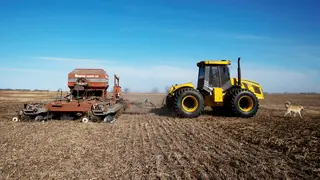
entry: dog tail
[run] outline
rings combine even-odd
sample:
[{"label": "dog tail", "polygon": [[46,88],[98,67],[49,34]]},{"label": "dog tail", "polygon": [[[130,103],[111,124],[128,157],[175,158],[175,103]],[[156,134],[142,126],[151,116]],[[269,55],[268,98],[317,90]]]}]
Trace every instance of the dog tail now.
[{"label": "dog tail", "polygon": [[288,108],[291,103],[288,101],[287,101],[284,103],[286,108]]}]

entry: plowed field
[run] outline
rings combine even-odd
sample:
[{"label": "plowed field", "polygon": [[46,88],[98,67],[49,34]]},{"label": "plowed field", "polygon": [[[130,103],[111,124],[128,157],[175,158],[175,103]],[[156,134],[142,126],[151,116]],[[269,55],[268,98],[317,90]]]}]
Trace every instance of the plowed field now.
[{"label": "plowed field", "polygon": [[[34,99],[49,99],[53,94],[43,93],[30,93],[22,92],[14,94],[7,92],[0,92],[0,154],[0,179],[7,179],[320,179],[320,95],[267,95],[266,100],[262,101],[259,113],[253,118],[245,119],[225,117],[213,114],[208,110],[205,115],[196,119],[180,119],[172,117],[167,112],[158,109],[146,114],[123,114],[114,124],[96,123],[85,124],[75,121],[64,121],[54,120],[43,123],[39,122],[11,122],[11,118],[17,108],[21,108],[23,101],[28,101]],[[303,113],[304,119],[297,118],[284,118],[284,101],[289,100],[294,104],[304,105],[306,109]],[[148,98],[159,106],[164,95],[154,94],[129,94],[125,96],[131,100],[140,101]]]}]

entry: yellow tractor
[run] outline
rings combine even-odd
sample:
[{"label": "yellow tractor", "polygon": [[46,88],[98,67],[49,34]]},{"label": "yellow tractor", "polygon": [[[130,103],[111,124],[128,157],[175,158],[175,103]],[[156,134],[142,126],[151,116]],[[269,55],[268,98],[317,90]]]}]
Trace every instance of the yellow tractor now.
[{"label": "yellow tractor", "polygon": [[199,116],[203,113],[205,107],[210,106],[213,110],[220,109],[232,116],[246,118],[253,117],[257,112],[259,108],[259,100],[264,99],[264,94],[262,88],[259,83],[249,80],[241,79],[240,56],[238,59],[238,78],[234,78],[230,77],[229,65],[231,65],[231,60],[205,61],[201,61],[196,64],[199,67],[197,88],[191,83],[178,84],[171,86],[169,91],[164,100],[165,106],[169,110],[174,112],[178,117],[185,118],[195,118]]}]

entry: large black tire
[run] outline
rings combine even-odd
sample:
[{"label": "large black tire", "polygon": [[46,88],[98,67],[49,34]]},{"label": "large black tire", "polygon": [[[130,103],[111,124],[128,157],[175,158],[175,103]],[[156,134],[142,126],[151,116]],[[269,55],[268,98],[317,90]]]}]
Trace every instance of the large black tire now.
[{"label": "large black tire", "polygon": [[255,116],[258,111],[259,107],[259,102],[257,98],[254,93],[253,93],[249,90],[236,87],[229,90],[228,90],[224,98],[225,106],[229,113],[233,116],[245,118],[249,118]]},{"label": "large black tire", "polygon": [[173,110],[179,118],[194,118],[199,117],[202,113],[204,109],[204,100],[202,94],[195,89],[193,88],[185,88],[177,90],[177,91],[173,97]]},{"label": "large black tire", "polygon": [[165,101],[165,105],[168,110],[172,111],[173,109],[173,97],[171,95],[167,95]]}]

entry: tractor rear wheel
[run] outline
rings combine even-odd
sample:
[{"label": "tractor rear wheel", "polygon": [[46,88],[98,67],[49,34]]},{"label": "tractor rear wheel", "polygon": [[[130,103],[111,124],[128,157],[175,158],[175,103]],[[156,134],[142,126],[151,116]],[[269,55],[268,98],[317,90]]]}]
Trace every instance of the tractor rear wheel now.
[{"label": "tractor rear wheel", "polygon": [[173,108],[173,97],[171,95],[167,95],[165,101],[165,105],[167,108],[167,109],[171,111]]},{"label": "tractor rear wheel", "polygon": [[227,109],[233,116],[245,118],[249,118],[255,116],[259,108],[259,102],[257,98],[254,93],[253,94],[250,90],[238,88],[232,88],[226,93],[224,102],[226,103],[226,107]]},{"label": "tractor rear wheel", "polygon": [[201,115],[204,109],[204,100],[202,94],[197,91],[196,89],[190,88],[184,88],[177,90],[177,91],[173,97],[173,111],[176,113],[178,117],[183,118],[195,118]]}]

